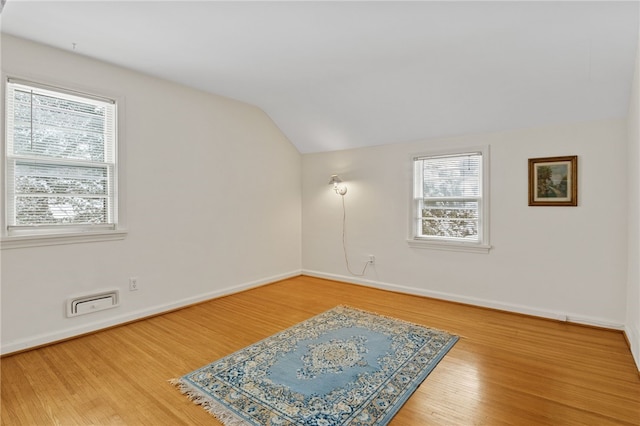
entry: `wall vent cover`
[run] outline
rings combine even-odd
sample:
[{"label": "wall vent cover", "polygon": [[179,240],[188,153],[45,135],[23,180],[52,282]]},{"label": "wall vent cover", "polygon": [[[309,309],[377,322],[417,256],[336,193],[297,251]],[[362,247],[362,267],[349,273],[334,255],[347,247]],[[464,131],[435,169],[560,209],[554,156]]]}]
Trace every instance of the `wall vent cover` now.
[{"label": "wall vent cover", "polygon": [[113,308],[119,306],[119,289],[114,289],[112,290],[70,298],[67,300],[66,309],[67,317],[71,317],[96,312],[107,309]]}]

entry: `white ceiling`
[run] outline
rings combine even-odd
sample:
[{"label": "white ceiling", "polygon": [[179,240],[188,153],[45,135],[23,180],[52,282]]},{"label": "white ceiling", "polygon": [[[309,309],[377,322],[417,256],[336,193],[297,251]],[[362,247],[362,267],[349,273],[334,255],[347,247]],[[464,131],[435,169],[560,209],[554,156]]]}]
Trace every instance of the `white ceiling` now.
[{"label": "white ceiling", "polygon": [[465,2],[391,1],[325,2],[117,1],[42,1],[8,0],[1,15],[1,31],[47,44],[75,52],[256,105],[265,111],[302,153],[325,151],[454,135],[505,130],[626,116],[639,31],[639,2]]}]

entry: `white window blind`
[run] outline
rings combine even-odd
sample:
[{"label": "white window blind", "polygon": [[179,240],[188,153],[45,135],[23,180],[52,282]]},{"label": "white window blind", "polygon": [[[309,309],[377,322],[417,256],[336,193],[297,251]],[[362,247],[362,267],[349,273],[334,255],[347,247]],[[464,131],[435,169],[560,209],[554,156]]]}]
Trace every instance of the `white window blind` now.
[{"label": "white window blind", "polygon": [[415,233],[414,237],[418,239],[447,240],[462,242],[483,243],[483,181],[483,165],[482,152],[467,152],[458,154],[414,157],[414,197],[416,216]]},{"label": "white window blind", "polygon": [[115,101],[16,80],[8,80],[6,88],[6,215],[9,234],[41,230],[63,231],[68,230],[109,228],[114,229],[117,222],[116,113]]}]

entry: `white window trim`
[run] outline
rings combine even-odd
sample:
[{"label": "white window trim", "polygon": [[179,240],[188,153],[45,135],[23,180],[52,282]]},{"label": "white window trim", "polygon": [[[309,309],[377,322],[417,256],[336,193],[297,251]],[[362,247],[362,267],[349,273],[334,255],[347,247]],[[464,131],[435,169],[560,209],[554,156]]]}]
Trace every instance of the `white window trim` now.
[{"label": "white window trim", "polygon": [[68,244],[96,242],[121,240],[125,238],[127,234],[127,230],[117,229],[106,231],[95,231],[80,233],[58,234],[29,235],[23,236],[11,236],[3,237],[0,241],[0,247],[2,250],[7,249],[11,249]]},{"label": "white window trim", "polygon": [[442,238],[423,238],[417,237],[416,228],[417,224],[416,209],[414,197],[414,187],[415,183],[412,177],[409,205],[409,226],[407,242],[408,246],[412,248],[479,253],[489,253],[491,248],[489,236],[489,229],[490,215],[489,208],[490,204],[489,200],[490,196],[489,192],[490,182],[490,147],[487,145],[483,146],[479,146],[449,149],[440,150],[416,153],[411,155],[409,161],[411,169],[410,177],[414,175],[414,159],[417,157],[423,157],[443,155],[451,155],[462,154],[470,152],[482,152],[482,216],[480,224],[481,242],[467,242]]},{"label": "white window trim", "polygon": [[114,228],[102,228],[92,229],[80,226],[72,229],[45,230],[32,232],[26,235],[16,231],[14,235],[9,235],[7,226],[6,207],[6,181],[7,177],[6,162],[6,85],[8,80],[29,82],[42,87],[50,87],[61,91],[76,92],[91,97],[93,93],[103,92],[92,88],[80,87],[70,82],[51,81],[41,78],[32,78],[28,76],[19,77],[2,73],[0,85],[0,119],[5,132],[2,136],[2,143],[0,151],[0,164],[3,169],[0,175],[0,198],[4,207],[0,213],[0,250],[45,246],[121,240],[127,237],[128,232],[126,228],[124,178],[125,163],[124,159],[125,109],[124,96],[107,94],[97,97],[113,99],[118,104],[116,119],[118,124],[116,131],[116,164],[117,178],[115,182],[117,188],[116,205],[118,221]]}]

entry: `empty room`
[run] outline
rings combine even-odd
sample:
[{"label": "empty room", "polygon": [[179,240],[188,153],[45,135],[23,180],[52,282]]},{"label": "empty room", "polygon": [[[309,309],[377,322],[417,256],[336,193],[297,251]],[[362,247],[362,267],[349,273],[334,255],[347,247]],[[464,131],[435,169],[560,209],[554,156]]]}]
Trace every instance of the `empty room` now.
[{"label": "empty room", "polygon": [[4,425],[376,425],[640,425],[640,1],[183,1],[58,1],[2,0],[0,19],[1,110],[0,237],[0,422]]}]

